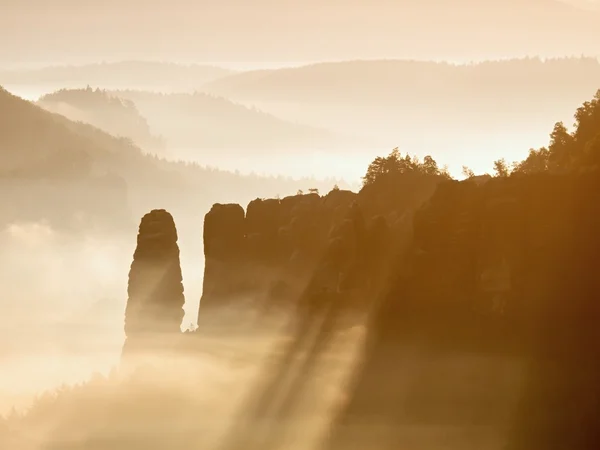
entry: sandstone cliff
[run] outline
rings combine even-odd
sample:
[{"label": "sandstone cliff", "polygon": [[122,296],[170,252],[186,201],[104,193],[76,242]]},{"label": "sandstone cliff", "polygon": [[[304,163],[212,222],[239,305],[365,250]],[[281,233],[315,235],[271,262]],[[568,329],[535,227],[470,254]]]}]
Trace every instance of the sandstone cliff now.
[{"label": "sandstone cliff", "polygon": [[149,346],[152,350],[157,346],[168,344],[170,337],[179,335],[181,331],[180,327],[184,314],[183,308],[185,300],[177,241],[177,230],[172,216],[166,210],[153,210],[142,218],[137,239],[137,243],[129,275],[127,307],[125,313],[125,331],[127,338],[124,348],[124,353]]},{"label": "sandstone cliff", "polygon": [[[268,407],[297,354],[314,325],[317,314],[325,317],[303,368],[304,379],[297,379],[284,404],[293,405],[305,389],[304,384],[335,328],[335,320],[347,312],[371,313],[361,364],[354,375],[350,398],[332,429],[329,449],[364,449],[378,441],[378,449],[408,445],[416,424],[436,433],[441,429],[452,430],[447,439],[465,439],[460,434],[475,427],[486,430],[473,438],[483,449],[508,438],[513,449],[582,448],[583,442],[596,442],[595,399],[600,397],[597,380],[600,375],[600,334],[596,330],[598,279],[594,270],[600,247],[597,231],[600,220],[600,208],[591,195],[600,189],[597,174],[562,175],[545,174],[450,181],[434,180],[418,191],[401,190],[395,201],[389,190],[365,189],[358,194],[335,190],[324,196],[313,194],[252,201],[245,210],[239,205],[215,205],[205,217],[204,238],[206,261],[203,296],[199,313],[199,333],[220,321],[215,314],[226,309],[257,310],[262,314],[271,308],[294,309],[299,325],[273,381],[259,397],[256,412]],[[127,349],[147,334],[179,336],[183,299],[175,225],[169,213],[158,210],[143,217],[130,277],[126,323]],[[390,438],[381,442],[382,426]]]},{"label": "sandstone cliff", "polygon": [[[390,230],[402,228],[409,219],[407,213],[432,193],[440,179],[432,176],[413,189],[403,183],[379,191],[367,188],[358,193],[336,189],[323,196],[313,193],[286,197],[282,199],[257,199],[249,203],[245,211],[240,205],[215,205],[205,217],[204,231],[205,263],[204,289],[200,305],[198,322],[200,327],[210,321],[209,315],[218,311],[245,306],[269,309],[281,306],[286,308],[308,289],[316,289],[315,285],[329,286],[332,290],[343,289],[349,294],[360,287],[374,286],[381,283],[372,281],[380,275],[389,251],[394,248],[395,234]],[[342,260],[331,274],[325,261]],[[346,302],[350,305],[354,301],[349,298]]]},{"label": "sandstone cliff", "polygon": [[539,175],[496,178],[482,184],[471,181],[441,183],[429,201],[414,216],[414,237],[406,255],[396,261],[392,271],[395,277],[370,327],[364,365],[356,376],[354,392],[334,431],[330,449],[367,449],[389,424],[390,436],[389,449],[409,444],[413,424],[452,429],[457,435],[474,424],[487,432],[474,437],[483,449],[509,435],[510,449],[587,448],[598,443],[596,410],[599,391],[597,380],[600,375],[600,335],[595,324],[598,313],[597,297],[600,285],[593,269],[600,247],[597,231],[600,220],[600,207],[590,196],[600,188],[597,175]]}]

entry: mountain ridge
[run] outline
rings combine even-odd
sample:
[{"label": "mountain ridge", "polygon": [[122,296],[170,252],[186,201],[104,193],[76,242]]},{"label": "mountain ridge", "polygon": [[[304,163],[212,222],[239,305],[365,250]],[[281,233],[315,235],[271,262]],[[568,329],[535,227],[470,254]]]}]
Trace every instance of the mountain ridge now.
[{"label": "mountain ridge", "polygon": [[[61,226],[84,226],[77,217],[90,217],[94,220],[115,219],[117,228],[131,226],[129,220],[141,211],[163,204],[177,212],[187,211],[187,216],[194,216],[198,204],[240,198],[246,200],[250,192],[266,195],[285,194],[310,187],[325,189],[336,183],[344,184],[342,180],[293,179],[289,177],[246,175],[180,161],[173,161],[146,154],[129,139],[115,137],[91,125],[72,121],[61,115],[47,111],[0,88],[0,158],[0,181],[3,186],[1,208],[4,222],[45,220]],[[180,196],[184,190],[192,195]]]},{"label": "mountain ridge", "polygon": [[93,64],[55,65],[36,68],[26,68],[0,69],[0,83],[7,85],[50,85],[59,88],[92,85],[100,85],[107,88],[122,88],[134,85],[164,89],[169,87],[175,90],[193,90],[203,83],[237,72],[233,70],[222,68],[214,65],[192,64],[180,64],[171,62],[132,60],[97,63]]}]

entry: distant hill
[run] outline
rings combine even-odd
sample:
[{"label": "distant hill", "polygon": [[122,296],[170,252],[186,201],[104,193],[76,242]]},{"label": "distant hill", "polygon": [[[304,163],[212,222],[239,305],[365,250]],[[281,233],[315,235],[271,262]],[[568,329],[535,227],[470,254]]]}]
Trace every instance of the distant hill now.
[{"label": "distant hill", "polygon": [[91,229],[101,224],[121,229],[135,226],[138,216],[154,208],[161,207],[170,208],[183,219],[183,226],[198,227],[204,210],[214,202],[249,201],[257,196],[294,194],[298,189],[316,188],[327,190],[336,183],[344,184],[338,180],[293,179],[281,177],[262,177],[254,175],[241,175],[181,162],[173,162],[144,154],[130,139],[114,137],[90,125],[71,121],[63,116],[49,112],[0,88],[0,163],[0,223],[9,224],[18,221],[47,221],[52,225],[82,230]]},{"label": "distant hill", "polygon": [[88,123],[115,136],[131,138],[135,143],[146,150],[159,152],[164,149],[164,143],[162,139],[153,135],[145,118],[141,116],[138,110],[133,102],[114,97],[105,92],[98,89],[94,90],[89,87],[85,89],[64,89],[41,97],[37,104],[50,111],[63,115],[71,120]]},{"label": "distant hill", "polygon": [[561,58],[544,60],[539,58],[490,61],[461,65],[442,62],[407,60],[364,60],[322,63],[290,68],[243,72],[227,76],[205,84],[203,90],[239,100],[314,103],[327,103],[336,102],[352,104],[357,102],[391,106],[399,102],[417,100],[421,102],[440,104],[461,101],[484,105],[486,100],[516,100],[525,105],[549,97],[549,93],[562,96],[576,91],[583,95],[598,84],[600,77],[600,60],[593,58]]},{"label": "distant hill", "polygon": [[523,158],[530,142],[545,143],[548,130],[557,117],[570,121],[572,111],[600,86],[600,62],[593,58],[563,58],[553,59],[525,58],[509,60],[490,61],[465,65],[407,60],[371,60],[322,63],[293,68],[253,71],[233,75],[205,84],[204,90],[247,104],[254,104],[281,117],[335,130],[352,129],[355,133],[378,139],[383,142],[393,142],[422,155],[430,153],[444,161],[449,153],[470,152],[470,161],[500,157],[509,149],[518,149],[521,141],[523,153],[511,155],[513,159]]},{"label": "distant hill", "polygon": [[51,113],[4,90],[0,90],[0,110],[3,118],[1,122],[0,145],[3,150],[0,154],[0,173],[4,176],[23,176],[74,179],[105,173],[110,170],[117,169],[124,171],[147,162],[139,150],[124,139],[115,138],[91,126],[73,122],[60,115]]},{"label": "distant hill", "polygon": [[68,87],[83,87],[87,85],[100,86],[113,89],[129,89],[134,88],[164,91],[186,91],[196,89],[203,83],[234,73],[232,70],[206,65],[185,65],[170,63],[143,61],[123,61],[121,62],[80,65],[70,65],[46,67],[37,69],[17,69],[0,71],[0,83],[5,85],[36,86],[46,87],[52,90]]},{"label": "distant hill", "polygon": [[229,152],[246,154],[250,151],[263,153],[280,152],[292,149],[309,149],[322,148],[330,150],[352,141],[320,128],[286,121],[252,107],[234,103],[224,98],[198,92],[191,94],[161,94],[141,91],[123,90],[114,91],[110,94],[133,102],[148,122],[152,131],[163,136],[169,149],[190,148],[205,150],[225,149]]}]

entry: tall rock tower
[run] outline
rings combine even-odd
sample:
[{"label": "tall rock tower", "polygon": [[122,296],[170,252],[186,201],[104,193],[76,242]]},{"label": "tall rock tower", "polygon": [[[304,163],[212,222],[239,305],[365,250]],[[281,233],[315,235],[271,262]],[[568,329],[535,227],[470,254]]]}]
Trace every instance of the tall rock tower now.
[{"label": "tall rock tower", "polygon": [[167,345],[171,337],[178,335],[184,314],[183,307],[185,302],[180,263],[177,231],[173,218],[169,212],[162,210],[153,210],[142,218],[137,238],[137,244],[129,274],[128,289],[128,300],[125,313],[125,332],[127,336],[123,351],[124,355],[132,350],[152,350],[159,346]]},{"label": "tall rock tower", "polygon": [[246,255],[245,211],[239,204],[215,204],[205,216],[203,233],[205,260],[205,266],[202,297],[201,298],[197,325],[201,328],[208,320],[208,313],[213,311],[220,305],[226,304],[230,305],[232,300],[238,296],[242,295],[247,287]]}]

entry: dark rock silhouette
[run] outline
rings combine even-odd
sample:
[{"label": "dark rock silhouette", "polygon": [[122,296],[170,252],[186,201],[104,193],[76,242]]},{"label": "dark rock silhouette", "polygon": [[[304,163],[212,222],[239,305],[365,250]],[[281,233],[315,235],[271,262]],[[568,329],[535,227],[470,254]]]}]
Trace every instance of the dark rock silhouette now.
[{"label": "dark rock silhouette", "polygon": [[598,325],[600,281],[597,272],[600,243],[597,231],[600,224],[600,205],[594,200],[600,186],[598,172],[543,179],[536,191],[541,201],[530,203],[527,213],[530,223],[530,237],[536,236],[530,247],[530,281],[525,286],[527,297],[532,299],[529,314],[538,320],[527,324],[532,328],[528,348],[528,376],[514,421],[508,449],[556,450],[566,448],[591,449],[600,447],[600,352],[600,333]]},{"label": "dark rock silhouette", "polygon": [[[315,370],[318,358],[326,348],[334,331],[340,327],[339,321],[350,308],[351,290],[356,287],[349,283],[347,277],[351,276],[357,264],[362,258],[361,250],[364,246],[365,232],[364,220],[356,203],[352,203],[346,212],[347,217],[331,229],[320,256],[313,267],[312,274],[295,300],[288,303],[294,312],[290,325],[291,343],[277,359],[264,389],[255,392],[256,395],[249,399],[242,412],[243,427],[234,431],[225,445],[225,449],[252,448],[276,448],[281,433],[293,408],[305,391],[305,384]],[[269,419],[278,420],[277,429],[264,425]],[[303,354],[307,354],[305,361],[297,362]]]},{"label": "dark rock silhouette", "polygon": [[311,274],[324,247],[331,222],[331,218],[326,213],[327,208],[323,206],[323,199],[317,194],[288,196],[283,199],[255,199],[248,205],[246,214],[240,205],[215,205],[205,217],[204,235],[206,260],[203,293],[200,305],[198,323],[206,324],[208,314],[244,305],[269,307],[273,303],[282,304],[282,297],[291,298],[298,294]]},{"label": "dark rock silhouette", "polygon": [[[358,323],[368,330],[356,365],[348,364],[353,373],[335,421],[331,424],[326,448],[337,450],[381,448],[430,448],[443,442],[449,448],[530,450],[594,449],[600,446],[600,335],[597,325],[600,278],[596,274],[599,245],[600,205],[595,197],[600,188],[596,149],[600,107],[600,93],[576,112],[577,130],[570,135],[560,123],[555,126],[548,149],[533,150],[527,159],[510,170],[504,160],[495,161],[496,177],[470,177],[463,181],[452,180],[429,156],[422,162],[394,150],[388,157],[375,159],[364,176],[364,187],[357,195],[335,189],[324,197],[314,193],[250,202],[246,214],[240,205],[215,205],[205,218],[205,288],[199,314],[200,334],[214,311],[230,309],[265,316],[275,306],[289,313],[288,341],[268,358],[263,386],[252,387],[223,449],[279,449],[285,432],[317,378],[339,331]],[[239,329],[240,315],[233,320]]]},{"label": "dark rock silhouette", "polygon": [[[242,305],[262,308],[266,311],[276,308],[286,309],[301,296],[333,239],[339,238],[344,242],[340,251],[344,252],[347,265],[340,276],[340,286],[350,298],[367,284],[379,287],[375,278],[384,273],[390,251],[394,246],[395,234],[391,230],[410,220],[405,214],[415,209],[432,194],[436,185],[447,176],[435,168],[435,164],[428,166],[403,157],[396,150],[385,160],[389,166],[382,167],[383,179],[373,184],[375,169],[371,170],[370,181],[358,194],[336,188],[322,196],[314,192],[289,196],[282,199],[257,199],[250,202],[245,213],[240,205],[215,205],[205,217],[204,237],[206,262],[203,292],[199,310],[198,325],[207,323],[209,311],[213,313]],[[400,176],[391,176],[390,167],[400,170]],[[349,299],[345,303],[352,306],[354,300]],[[378,216],[378,221],[371,223]]]},{"label": "dark rock silhouette", "polygon": [[[600,347],[596,329],[598,280],[591,269],[600,247],[595,231],[600,219],[600,209],[588,196],[598,188],[598,177],[544,175],[493,179],[482,185],[470,181],[441,183],[428,203],[415,214],[413,239],[405,256],[394,263],[388,289],[370,327],[363,363],[355,378],[351,398],[334,427],[328,449],[369,449],[377,441],[377,447],[393,449],[409,445],[414,425],[427,426],[430,434],[443,427],[449,448],[466,448],[461,436],[469,432],[471,448],[490,448],[508,440],[510,449],[535,449],[596,448],[599,441],[597,409]],[[487,432],[475,434],[476,427]]]},{"label": "dark rock silhouette", "polygon": [[[589,196],[598,189],[598,175],[537,175],[489,178],[485,183],[472,180],[439,182],[431,198],[419,208],[362,218],[364,213],[354,197],[329,233],[301,293],[296,298],[291,343],[276,363],[265,389],[253,393],[241,422],[224,448],[278,448],[283,431],[313,372],[316,363],[354,297],[361,299],[355,311],[372,311],[362,363],[354,375],[349,400],[332,427],[327,449],[342,449],[399,448],[410,445],[419,427],[425,434],[416,439],[447,439],[449,448],[466,448],[465,434],[469,436],[468,448],[492,448],[508,441],[509,449],[533,449],[596,448],[599,441],[597,416],[600,372],[600,335],[596,330],[598,279],[591,270],[600,247],[595,231],[600,223],[600,208]],[[332,224],[335,208],[324,208],[321,213]]]},{"label": "dark rock silhouette", "polygon": [[248,287],[244,285],[246,279],[244,275],[244,265],[246,261],[246,243],[245,214],[243,208],[236,204],[215,204],[205,216],[203,233],[205,260],[205,267],[203,283],[203,290],[198,319],[199,326],[207,322],[203,318],[218,307],[227,305],[237,296],[244,293]]},{"label": "dark rock silhouette", "polygon": [[203,294],[200,304],[198,324],[206,324],[210,312],[248,305],[265,309],[280,308],[286,309],[299,298],[328,252],[335,247],[347,264],[340,276],[346,280],[342,284],[350,286],[350,281],[361,274],[361,268],[368,260],[368,243],[366,223],[357,200],[358,194],[336,189],[324,196],[314,193],[291,196],[280,199],[256,199],[249,203],[246,214],[240,205],[215,205],[205,217],[204,236],[206,261]]},{"label": "dark rock silhouette", "polygon": [[125,331],[127,338],[124,348],[124,354],[133,349],[142,349],[146,346],[160,345],[181,332],[180,326],[184,315],[183,307],[185,302],[180,263],[177,231],[172,215],[163,209],[151,211],[142,218],[137,239],[137,244],[129,274],[127,307],[125,313]]},{"label": "dark rock silhouette", "polygon": [[[496,176],[473,177],[465,167],[466,181],[454,181],[429,156],[422,162],[395,149],[388,157],[374,159],[364,178],[365,185],[358,194],[335,189],[324,197],[309,188],[309,194],[249,202],[246,212],[239,204],[215,205],[205,217],[204,236],[206,267],[198,331],[180,333],[184,301],[176,228],[171,214],[157,209],[143,217],[130,273],[125,323],[125,355],[147,352],[162,365],[155,373],[168,384],[182,372],[167,362],[172,353],[192,370],[193,387],[206,371],[203,350],[218,350],[212,337],[203,335],[212,325],[233,324],[219,338],[236,329],[266,345],[271,337],[278,348],[267,356],[256,385],[251,385],[223,449],[280,449],[288,431],[312,434],[311,419],[329,426],[325,448],[336,450],[439,448],[462,450],[588,450],[600,448],[600,352],[598,256],[600,252],[600,170],[600,92],[576,112],[577,130],[570,134],[562,123],[555,124],[549,147],[531,151],[526,160],[512,166],[501,160],[494,162]],[[251,334],[270,322],[263,318],[289,319],[283,334]],[[89,179],[121,192],[127,187],[121,178]],[[93,420],[95,437],[103,438],[105,430]],[[222,402],[239,405],[228,392]],[[352,375],[348,384],[333,372]],[[155,446],[144,433],[142,447]],[[240,313],[223,320],[222,310]],[[249,316],[254,327],[239,326]],[[41,403],[45,411],[60,402]],[[181,434],[179,423],[168,433]],[[238,347],[248,361],[248,347]],[[178,410],[179,394],[170,405]],[[80,432],[70,421],[67,428]],[[202,362],[195,372],[195,358]]]},{"label": "dark rock silhouette", "polygon": [[[269,255],[281,254],[279,271],[270,270],[281,279],[295,279],[297,289],[288,293],[284,303],[293,312],[289,326],[291,341],[282,352],[274,356],[275,361],[262,389],[254,390],[242,410],[238,428],[231,431],[231,439],[224,444],[224,449],[253,448],[260,449],[277,448],[298,402],[307,392],[310,379],[318,373],[321,357],[329,348],[338,332],[363,321],[377,305],[388,282],[397,252],[409,243],[412,226],[412,209],[421,204],[444,178],[440,176],[423,174],[419,176],[408,175],[397,179],[386,178],[386,183],[367,186],[358,194],[335,189],[322,198],[315,194],[291,196],[279,201],[279,207],[284,210],[277,212],[277,202],[270,202],[270,218],[277,217],[281,227],[276,239],[263,239],[263,246],[272,245]],[[267,206],[263,201],[258,201],[250,206],[256,211]],[[253,232],[275,228],[273,224],[269,226],[253,226]],[[254,224],[260,223],[255,214]],[[255,252],[257,262],[262,259]],[[263,218],[261,224],[270,223]]]}]

